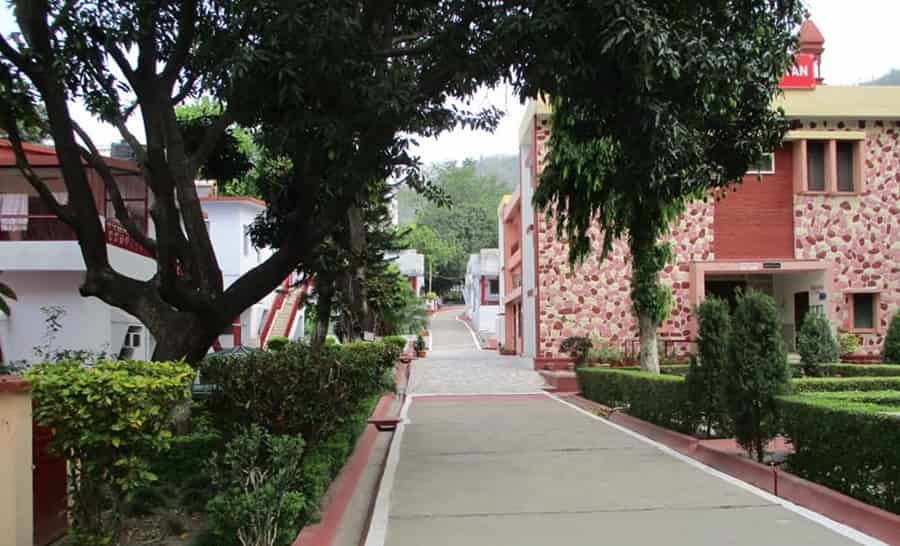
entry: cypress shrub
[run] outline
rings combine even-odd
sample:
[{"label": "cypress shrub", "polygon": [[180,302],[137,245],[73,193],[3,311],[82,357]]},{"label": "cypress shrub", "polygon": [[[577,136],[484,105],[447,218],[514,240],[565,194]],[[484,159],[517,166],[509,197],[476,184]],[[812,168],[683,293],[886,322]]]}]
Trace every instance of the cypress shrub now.
[{"label": "cypress shrub", "polygon": [[727,302],[717,298],[709,298],[699,305],[696,310],[699,325],[698,340],[698,355],[692,359],[686,376],[688,393],[691,410],[705,430],[706,436],[711,436],[714,428],[720,434],[728,428],[727,413],[725,409],[723,381],[728,358],[727,343],[731,328],[730,310]]},{"label": "cypress shrub", "polygon": [[824,313],[810,312],[806,316],[802,324],[798,339],[797,349],[800,355],[804,373],[807,376],[817,377],[823,375],[821,365],[839,362],[839,347],[832,332],[830,323]]},{"label": "cypress shrub", "polygon": [[887,334],[885,338],[882,355],[882,362],[889,363],[900,364],[900,311],[898,311],[892,317]]},{"label": "cypress shrub", "polygon": [[767,443],[778,432],[778,408],[775,397],[787,390],[790,373],[775,302],[770,296],[753,290],[738,296],[729,337],[725,385],[727,405],[738,443],[761,462],[764,458],[764,450]]}]

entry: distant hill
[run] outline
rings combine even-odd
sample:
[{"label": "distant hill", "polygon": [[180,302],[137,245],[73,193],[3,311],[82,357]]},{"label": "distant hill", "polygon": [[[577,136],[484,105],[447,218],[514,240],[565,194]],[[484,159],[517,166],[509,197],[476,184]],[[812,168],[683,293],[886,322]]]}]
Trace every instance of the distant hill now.
[{"label": "distant hill", "polygon": [[[471,160],[475,162],[475,172],[478,176],[487,177],[493,177],[512,193],[519,184],[518,157],[514,155],[494,155]],[[417,209],[425,203],[424,199],[413,191],[403,188],[397,195],[398,207],[398,215],[400,226],[414,221]],[[426,168],[426,173],[431,169]]]},{"label": "distant hill", "polygon": [[862,85],[886,86],[895,85],[900,85],[900,69],[893,69],[885,75],[870,81],[862,83]]}]

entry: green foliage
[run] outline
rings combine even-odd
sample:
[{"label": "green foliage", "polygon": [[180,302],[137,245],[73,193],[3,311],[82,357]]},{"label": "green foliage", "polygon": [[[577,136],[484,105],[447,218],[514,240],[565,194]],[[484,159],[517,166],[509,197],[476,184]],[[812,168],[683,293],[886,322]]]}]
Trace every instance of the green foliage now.
[{"label": "green foliage", "polygon": [[283,349],[290,341],[286,337],[280,336],[270,336],[267,340],[266,344],[266,348],[271,351],[279,351]]},{"label": "green foliage", "polygon": [[883,393],[812,393],[779,397],[784,432],[794,446],[794,452],[787,458],[791,472],[865,502],[900,514],[900,459],[897,455],[897,447],[900,443],[900,426],[897,415],[900,410],[900,390]]},{"label": "green foliage", "polygon": [[854,377],[877,376],[881,377],[890,376],[900,376],[900,366],[887,364],[882,365],[874,364],[828,364],[821,367],[826,377]]},{"label": "green foliage", "polygon": [[724,396],[725,375],[728,364],[728,341],[731,330],[730,308],[727,302],[711,296],[697,307],[696,312],[698,319],[698,354],[691,360],[686,378],[689,398],[692,410],[704,426],[707,436],[712,435],[714,428],[719,434],[729,429],[729,423]]},{"label": "green foliage", "polygon": [[405,350],[408,344],[408,340],[404,336],[395,335],[391,336],[387,336],[382,339],[383,342],[394,346],[401,352]]},{"label": "green foliage", "polygon": [[887,333],[885,337],[882,353],[882,362],[889,363],[900,364],[900,312],[896,312],[891,319]]},{"label": "green foliage", "polygon": [[210,500],[207,507],[211,528],[224,545],[259,546],[288,546],[296,536],[300,516],[308,501],[302,491],[302,458],[304,443],[302,437],[287,435],[277,436],[269,433],[259,425],[253,424],[241,432],[225,446],[225,452],[212,458],[214,484],[221,492]]},{"label": "green foliage", "polygon": [[589,338],[581,336],[574,336],[563,339],[560,345],[560,351],[569,354],[574,361],[576,367],[580,367],[586,364],[588,357],[588,352],[592,347],[592,343]]},{"label": "green foliage", "polygon": [[840,355],[846,355],[855,353],[858,349],[860,344],[859,336],[850,332],[843,332],[838,335],[838,342]]},{"label": "green foliage", "polygon": [[823,374],[821,368],[822,364],[834,363],[838,361],[840,357],[838,344],[832,333],[830,322],[823,313],[815,312],[806,313],[798,336],[797,349],[800,354],[805,376],[819,376]]},{"label": "green foliage", "polygon": [[79,362],[68,361],[35,366],[25,376],[33,384],[34,414],[36,422],[55,430],[50,450],[65,457],[69,465],[72,528],[84,545],[101,544],[113,539],[119,531],[122,505],[131,493],[157,479],[150,469],[148,457],[169,448],[171,437],[169,429],[171,411],[190,396],[190,385],[194,376],[193,370],[183,363],[124,361],[103,361],[88,369]]},{"label": "green foliage", "polygon": [[353,411],[361,401],[384,390],[384,373],[393,366],[401,351],[394,346],[379,342],[357,342],[342,344],[325,344],[317,354],[303,343],[291,343],[279,352],[262,352],[222,358],[210,358],[200,366],[204,380],[216,386],[207,402],[207,406],[217,427],[226,432],[236,426],[262,425],[274,434],[301,435],[310,448],[329,435],[343,417]]},{"label": "green foliage", "polygon": [[[220,188],[224,188],[227,183],[240,180],[246,176],[252,166],[249,147],[252,143],[252,139],[244,129],[237,127],[231,127],[225,131],[199,172],[199,177],[216,181]],[[195,153],[199,148],[208,130],[222,114],[222,106],[205,97],[196,103],[178,106],[175,110],[179,127],[183,136],[187,153]]]},{"label": "green foliage", "polygon": [[590,338],[591,346],[587,352],[587,361],[610,364],[615,363],[620,363],[623,358],[623,352],[619,347],[612,344],[607,340],[593,333]]},{"label": "green foliage", "polygon": [[[523,96],[551,96],[551,132],[547,157],[534,198],[535,204],[554,220],[559,238],[568,241],[570,262],[576,263],[599,247],[601,260],[609,254],[615,242],[627,236],[633,264],[632,297],[643,340],[654,347],[656,330],[671,304],[671,294],[656,279],[668,256],[660,240],[691,200],[706,198],[708,192],[740,180],[751,163],[780,145],[788,124],[782,113],[770,107],[780,79],[792,63],[794,33],[802,12],[799,0],[772,2],[758,0],[740,3],[693,3],[662,7],[642,2],[595,2],[574,11],[560,1],[541,2],[528,11],[528,19],[542,24],[513,26],[530,51],[520,70],[524,77]],[[653,370],[659,365],[649,354],[641,354],[642,367]]]},{"label": "green foliage", "polygon": [[369,300],[369,306],[375,317],[375,330],[378,335],[412,334],[420,331],[427,326],[428,322],[427,314],[423,303],[414,293],[408,280],[395,266],[391,265],[381,275],[371,275],[367,280],[367,293]]},{"label": "green foliage", "polygon": [[409,246],[426,255],[426,262],[434,264],[434,285],[437,292],[442,293],[463,279],[468,256],[485,248],[495,248],[498,244],[497,208],[501,198],[509,191],[502,182],[491,176],[481,176],[477,173],[475,160],[466,160],[460,164],[450,162],[436,166],[430,176],[436,189],[440,190],[445,200],[429,201],[421,198],[416,205],[415,222],[406,238]]},{"label": "green foliage", "polygon": [[728,345],[728,357],[725,378],[726,401],[738,443],[762,462],[765,454],[764,449],[768,442],[778,431],[778,417],[776,396],[786,390],[790,374],[787,364],[787,357],[775,302],[770,296],[753,290],[738,296],[733,316]]},{"label": "green foliage", "polygon": [[683,432],[693,432],[693,424],[687,397],[687,385],[683,377],[664,375],[641,371],[627,371],[611,368],[580,368],[576,370],[579,385],[582,395],[589,399],[608,406],[627,406],[630,415],[664,427]]},{"label": "green foliage", "polygon": [[417,335],[414,341],[413,346],[415,351],[421,352],[426,350],[426,344],[424,339],[421,335]]},{"label": "green foliage", "polygon": [[807,392],[824,391],[828,392],[851,391],[900,390],[900,376],[893,376],[873,377],[846,377],[808,378],[794,379],[791,383],[791,389],[796,392]]}]

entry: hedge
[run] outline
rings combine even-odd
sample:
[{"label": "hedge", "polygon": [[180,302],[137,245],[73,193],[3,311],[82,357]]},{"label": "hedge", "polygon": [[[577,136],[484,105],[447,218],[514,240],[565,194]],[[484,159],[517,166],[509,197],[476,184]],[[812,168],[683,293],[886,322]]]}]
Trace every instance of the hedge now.
[{"label": "hedge", "polygon": [[824,372],[826,377],[864,377],[868,376],[887,377],[900,377],[900,366],[893,364],[828,364],[821,367]]},{"label": "hedge", "polygon": [[686,383],[684,377],[616,368],[582,368],[576,370],[580,389],[583,396],[598,403],[610,406],[627,406],[630,415],[667,428],[684,432],[692,432],[692,420],[689,409]]},{"label": "hedge", "polygon": [[[795,452],[787,458],[790,471],[802,477],[837,490],[862,501],[900,514],[900,458],[897,454],[897,447],[900,443],[900,405],[895,402],[894,394],[821,393],[799,394],[780,397],[783,430],[793,443]],[[876,403],[878,396],[884,396],[883,403]]]},{"label": "hedge", "polygon": [[833,391],[871,391],[900,390],[900,377],[828,377],[824,378],[801,378],[791,381],[792,390],[796,392]]}]

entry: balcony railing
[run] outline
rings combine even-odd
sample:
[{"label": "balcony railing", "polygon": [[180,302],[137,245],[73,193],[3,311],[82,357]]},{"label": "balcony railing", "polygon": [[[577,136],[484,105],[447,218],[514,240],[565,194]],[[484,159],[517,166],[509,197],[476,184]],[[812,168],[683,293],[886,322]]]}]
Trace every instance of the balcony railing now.
[{"label": "balcony railing", "polygon": [[[40,241],[76,241],[77,237],[73,229],[53,215],[41,214],[32,215],[0,215],[0,241],[21,241],[25,242]],[[122,225],[114,220],[106,221],[105,230],[105,239],[108,244],[148,257],[153,257],[152,253],[146,249],[130,236]]]}]

